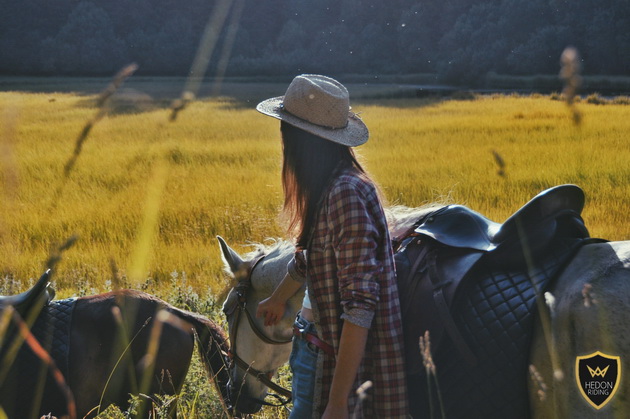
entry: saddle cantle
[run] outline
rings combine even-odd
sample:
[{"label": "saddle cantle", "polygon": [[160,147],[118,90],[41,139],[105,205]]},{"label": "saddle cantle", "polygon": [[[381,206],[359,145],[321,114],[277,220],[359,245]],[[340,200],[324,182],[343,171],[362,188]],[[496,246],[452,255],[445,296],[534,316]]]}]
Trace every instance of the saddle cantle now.
[{"label": "saddle cantle", "polygon": [[43,305],[45,305],[53,299],[55,295],[55,291],[50,285],[50,269],[48,269],[39,279],[32,288],[22,293],[9,296],[0,296],[0,310],[8,306],[12,306],[22,317],[38,302]]},{"label": "saddle cantle", "polygon": [[451,247],[472,249],[487,252],[493,251],[499,247],[509,246],[511,241],[523,242],[524,237],[530,246],[543,247],[556,231],[558,218],[565,213],[581,214],[585,200],[583,190],[577,186],[568,184],[557,186],[546,190],[537,195],[510,217],[502,224],[497,223],[474,211],[464,206],[458,205],[450,205],[440,209],[431,214],[422,221],[415,230],[415,233],[429,237],[440,243]]},{"label": "saddle cantle", "polygon": [[[463,206],[453,205],[439,209],[420,220],[395,255],[402,310],[407,370],[411,376],[425,373],[417,340],[427,329],[430,333],[431,349],[439,365],[440,383],[448,384],[449,390],[441,389],[444,397],[456,393],[465,398],[452,406],[465,406],[464,399],[475,400],[475,388],[482,388],[479,383],[468,387],[470,376],[489,377],[485,372],[509,368],[500,364],[490,365],[502,350],[515,374],[521,373],[515,365],[526,357],[528,335],[531,331],[532,313],[537,293],[543,291],[553,275],[561,269],[588,234],[580,215],[584,205],[584,192],[576,185],[561,185],[540,193],[500,225]],[[485,392],[500,392],[505,388],[515,388],[505,384],[503,371],[495,381],[483,386]],[[520,396],[501,395],[508,401],[501,406],[523,406]],[[466,416],[470,403],[465,409],[446,412],[449,417]],[[514,413],[509,407],[504,410],[485,410],[489,415]]]}]

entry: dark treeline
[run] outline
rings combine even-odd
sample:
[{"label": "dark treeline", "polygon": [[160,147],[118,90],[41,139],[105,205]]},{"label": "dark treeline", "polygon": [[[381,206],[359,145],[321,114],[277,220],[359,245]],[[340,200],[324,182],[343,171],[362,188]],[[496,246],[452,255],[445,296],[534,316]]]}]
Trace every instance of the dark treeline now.
[{"label": "dark treeline", "polygon": [[236,76],[291,75],[301,72],[380,74],[434,73],[443,81],[453,83],[474,83],[489,73],[521,75],[557,73],[560,53],[568,45],[576,46],[582,55],[585,74],[630,75],[630,0],[263,0],[0,0],[0,73],[26,75],[110,75],[125,64],[136,61],[140,66],[139,75],[188,75],[205,28],[217,5],[223,2],[230,5],[208,73],[216,73],[222,54],[230,56],[226,74]]}]

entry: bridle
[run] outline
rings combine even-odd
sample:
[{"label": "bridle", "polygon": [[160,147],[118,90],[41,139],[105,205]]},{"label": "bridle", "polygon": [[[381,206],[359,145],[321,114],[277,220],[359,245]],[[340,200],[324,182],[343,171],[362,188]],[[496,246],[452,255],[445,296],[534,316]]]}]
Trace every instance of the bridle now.
[{"label": "bridle", "polygon": [[[245,278],[239,281],[233,290],[237,295],[235,302],[228,307],[224,307],[224,313],[229,325],[229,334],[230,348],[228,352],[230,363],[229,368],[237,367],[242,369],[245,373],[254,377],[265,385],[278,394],[269,394],[281,400],[279,404],[274,404],[261,400],[255,400],[263,405],[274,406],[282,406],[291,402],[291,391],[273,382],[271,378],[274,372],[273,370],[266,372],[255,369],[238,355],[236,345],[238,329],[241,318],[245,317],[248,321],[251,328],[259,339],[268,344],[275,345],[282,345],[290,343],[292,339],[284,340],[278,340],[272,339],[265,335],[259,328],[246,307],[247,301],[247,295],[252,285],[251,280],[253,270],[264,257],[264,255],[257,258],[251,265]],[[234,315],[234,320],[231,325],[229,320]]]}]

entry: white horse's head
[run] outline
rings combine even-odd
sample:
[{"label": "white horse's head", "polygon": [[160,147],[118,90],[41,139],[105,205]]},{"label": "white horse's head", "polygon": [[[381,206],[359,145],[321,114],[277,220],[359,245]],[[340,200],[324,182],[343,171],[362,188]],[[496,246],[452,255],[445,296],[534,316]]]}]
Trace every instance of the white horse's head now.
[{"label": "white horse's head", "polygon": [[282,241],[270,246],[257,246],[256,250],[246,255],[242,256],[229,247],[223,239],[218,237],[226,270],[234,280],[233,286],[224,302],[223,309],[228,321],[231,347],[232,364],[230,370],[230,383],[229,387],[230,399],[237,411],[244,413],[254,413],[260,410],[268,391],[268,381],[275,375],[278,368],[286,363],[291,351],[292,326],[297,312],[301,307],[304,291],[300,291],[287,302],[287,309],[281,321],[273,326],[264,326],[263,320],[255,317],[258,303],[269,296],[284,277],[287,271],[287,265],[293,254],[294,248],[292,244]]}]

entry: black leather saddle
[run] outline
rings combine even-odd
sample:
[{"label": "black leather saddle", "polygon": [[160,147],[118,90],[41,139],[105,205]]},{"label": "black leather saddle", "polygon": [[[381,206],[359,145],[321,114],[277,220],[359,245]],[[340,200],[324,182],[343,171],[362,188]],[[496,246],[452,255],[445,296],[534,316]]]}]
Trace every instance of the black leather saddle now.
[{"label": "black leather saddle", "polygon": [[[536,302],[549,284],[571,259],[579,247],[588,241],[589,234],[580,215],[585,202],[583,190],[574,185],[562,185],[544,191],[536,196],[500,225],[464,206],[452,205],[441,208],[418,221],[401,241],[395,256],[404,333],[406,366],[410,393],[419,395],[410,400],[413,417],[431,417],[430,398],[433,406],[443,405],[447,411],[442,413],[451,418],[490,417],[524,418],[528,416],[527,381],[528,350],[533,329]],[[432,354],[439,378],[440,388],[428,381],[417,342],[429,330]],[[434,398],[439,390],[441,399]]]},{"label": "black leather saddle", "polygon": [[45,305],[53,299],[55,295],[55,291],[50,285],[50,268],[42,275],[32,288],[20,294],[8,296],[0,296],[0,310],[8,306],[12,306],[18,313],[24,317],[29,310],[38,303],[44,305]]},{"label": "black leather saddle", "polygon": [[561,185],[546,190],[536,196],[501,224],[495,222],[464,206],[450,205],[437,210],[421,219],[408,237],[402,241],[400,249],[396,254],[396,260],[403,321],[417,329],[410,333],[405,329],[406,346],[413,348],[408,359],[408,370],[418,371],[422,361],[415,357],[418,335],[430,330],[432,343],[438,345],[445,331],[463,354],[468,363],[474,364],[477,359],[462,337],[451,315],[451,310],[457,295],[463,292],[466,277],[481,260],[495,269],[525,272],[534,260],[541,260],[553,241],[558,236],[581,238],[589,236],[580,216],[585,200],[583,190],[575,185]]},{"label": "black leather saddle", "polygon": [[527,241],[529,246],[542,247],[553,236],[556,230],[558,217],[566,213],[580,214],[584,206],[585,198],[582,189],[575,185],[570,185],[557,186],[546,190],[537,195],[510,217],[502,224],[497,223],[474,211],[464,206],[456,205],[447,206],[431,214],[415,229],[416,233],[429,237],[445,245],[458,248],[465,248],[488,252],[503,246],[508,246],[511,240]]}]

